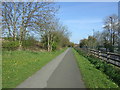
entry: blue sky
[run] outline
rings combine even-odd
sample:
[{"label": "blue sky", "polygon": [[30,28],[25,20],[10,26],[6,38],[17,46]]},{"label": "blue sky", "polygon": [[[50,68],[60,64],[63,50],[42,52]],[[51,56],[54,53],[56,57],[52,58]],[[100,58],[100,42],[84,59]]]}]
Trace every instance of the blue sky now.
[{"label": "blue sky", "polygon": [[70,41],[75,43],[79,43],[80,39],[87,38],[88,35],[92,35],[93,33],[93,28],[95,32],[96,31],[102,31],[103,19],[108,16],[114,14],[118,14],[118,5],[117,7],[118,3],[116,2],[57,2],[57,5],[60,5],[60,7],[59,11],[57,15],[58,18],[60,18],[60,22],[67,26],[69,31],[73,34],[70,37]]}]

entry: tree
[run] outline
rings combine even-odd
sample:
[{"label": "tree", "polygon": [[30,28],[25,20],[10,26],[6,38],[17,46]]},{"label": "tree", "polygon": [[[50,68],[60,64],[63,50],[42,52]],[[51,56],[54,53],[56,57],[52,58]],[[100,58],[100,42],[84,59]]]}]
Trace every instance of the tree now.
[{"label": "tree", "polygon": [[17,21],[20,15],[19,13],[18,15],[19,9],[19,3],[14,3],[16,2],[11,3],[7,3],[3,2],[2,7],[2,20],[3,28],[3,32],[6,33],[8,37],[14,36],[13,37],[13,41],[17,40],[16,39],[16,33],[17,25],[15,24],[19,23]]},{"label": "tree", "polygon": [[80,41],[79,45],[82,49],[83,47],[86,48],[89,46],[87,44],[88,40],[87,39],[83,39],[81,40]]},{"label": "tree", "polygon": [[[65,47],[69,45],[70,45],[69,39],[69,35],[70,35],[66,27],[66,26],[63,25],[59,23],[59,21],[56,17],[56,12],[60,9],[57,7],[53,5],[56,3],[50,2],[4,2],[2,7],[3,15],[2,14],[3,22],[3,30],[5,35],[6,31],[8,33],[8,37],[13,38],[13,41],[19,41],[19,48],[21,51],[23,45],[25,42],[27,38],[27,35],[32,35],[28,37],[32,37],[33,35],[33,33],[38,34],[39,38],[41,38],[41,41],[45,48],[49,51],[56,50],[56,49],[61,47]],[[29,41],[33,41],[33,39],[29,39]]]},{"label": "tree", "polygon": [[96,48],[96,38],[92,36],[89,36],[88,39],[88,47],[94,49]]},{"label": "tree", "polygon": [[117,42],[118,38],[117,40],[118,34],[117,35],[118,30],[117,25],[118,21],[118,17],[115,15],[110,15],[112,16],[108,16],[104,21],[104,25],[105,23],[104,28],[104,29],[108,31],[109,33],[109,37],[110,35],[109,39],[110,45],[109,43],[110,47],[111,48],[109,48],[111,52],[114,52],[115,46]]},{"label": "tree", "polygon": [[[2,22],[3,26],[3,29],[4,33],[8,32],[8,37],[13,37],[13,41],[15,41],[17,36],[18,36],[20,48],[22,48],[22,42],[25,38],[27,32],[32,33],[30,32],[35,32],[43,29],[43,24],[47,24],[45,23],[49,20],[46,19],[49,17],[54,17],[54,14],[56,11],[54,7],[54,6],[51,5],[55,3],[47,2],[3,2],[2,11],[3,13],[2,14],[3,24]],[[45,25],[44,30],[46,27]]]},{"label": "tree", "polygon": [[96,47],[97,41],[96,43],[96,38],[92,36],[88,36],[88,38],[87,39],[83,39],[81,40],[79,46],[80,44],[81,49],[83,46],[84,48],[88,48],[95,49]]},{"label": "tree", "polygon": [[[44,45],[45,49],[46,47],[48,51],[56,50],[57,49],[61,47],[65,47],[69,45],[69,37],[68,39],[69,34],[68,36],[69,33],[65,27],[66,26],[63,26],[59,24],[58,23],[57,21],[56,24],[55,22],[53,26],[52,24],[52,28],[49,32],[49,34],[46,30],[45,33],[44,32],[41,36],[41,41]],[[48,45],[49,42],[49,47]]]}]

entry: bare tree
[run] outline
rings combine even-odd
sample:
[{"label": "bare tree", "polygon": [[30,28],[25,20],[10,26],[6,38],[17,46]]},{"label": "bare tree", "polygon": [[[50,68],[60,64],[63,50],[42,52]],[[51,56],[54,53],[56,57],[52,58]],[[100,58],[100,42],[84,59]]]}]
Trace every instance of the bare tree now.
[{"label": "bare tree", "polygon": [[45,22],[48,22],[47,18],[49,17],[49,18],[54,16],[55,10],[54,6],[51,5],[54,3],[48,2],[4,2],[3,5],[2,9],[3,13],[2,15],[3,21],[3,30],[4,32],[8,32],[8,36],[11,37],[13,37],[13,40],[16,40],[16,36],[18,36],[19,40],[20,48],[22,47],[22,42],[25,38],[26,34],[26,32],[36,31],[40,31],[44,28],[45,30],[45,27],[47,31],[48,28],[46,27],[47,26],[43,27],[43,24],[50,24]]},{"label": "bare tree", "polygon": [[110,51],[114,52],[114,49],[116,43],[117,43],[116,39],[117,41],[117,35],[118,29],[116,25],[117,25],[118,21],[118,17],[116,15],[112,15],[108,17],[104,20],[105,27],[104,25],[104,29],[108,31],[109,33],[109,37],[110,35],[109,39],[111,48],[110,47]]}]

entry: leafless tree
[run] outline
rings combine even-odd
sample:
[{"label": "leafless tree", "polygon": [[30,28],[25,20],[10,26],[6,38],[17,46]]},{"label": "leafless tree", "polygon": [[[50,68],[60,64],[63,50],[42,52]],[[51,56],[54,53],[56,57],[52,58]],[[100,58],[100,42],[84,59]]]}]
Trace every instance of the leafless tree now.
[{"label": "leafless tree", "polygon": [[7,32],[8,33],[8,37],[13,37],[13,39],[15,42],[17,35],[19,39],[20,49],[22,46],[22,42],[25,38],[27,32],[36,31],[49,30],[50,26],[49,28],[49,23],[50,23],[48,19],[51,19],[51,17],[54,17],[56,11],[53,5],[55,3],[49,2],[4,2],[2,6],[2,11],[3,27],[3,32]]}]

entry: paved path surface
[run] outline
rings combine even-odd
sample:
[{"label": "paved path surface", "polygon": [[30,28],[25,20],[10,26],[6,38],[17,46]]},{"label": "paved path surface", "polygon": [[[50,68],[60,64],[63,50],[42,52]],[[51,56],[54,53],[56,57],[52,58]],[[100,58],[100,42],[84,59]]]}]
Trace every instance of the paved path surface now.
[{"label": "paved path surface", "polygon": [[81,78],[80,71],[79,73],[79,68],[77,66],[77,62],[76,64],[75,58],[71,49],[70,48],[65,51],[65,52],[61,54],[53,60],[46,65],[40,70],[33,75],[27,79],[22,83],[15,88],[85,88],[84,84]]},{"label": "paved path surface", "polygon": [[83,81],[82,81],[78,66],[77,65],[75,58],[73,54],[72,49],[69,49],[69,50],[65,56],[62,61],[53,73],[51,77],[49,79],[47,84],[47,88],[85,88]]}]

